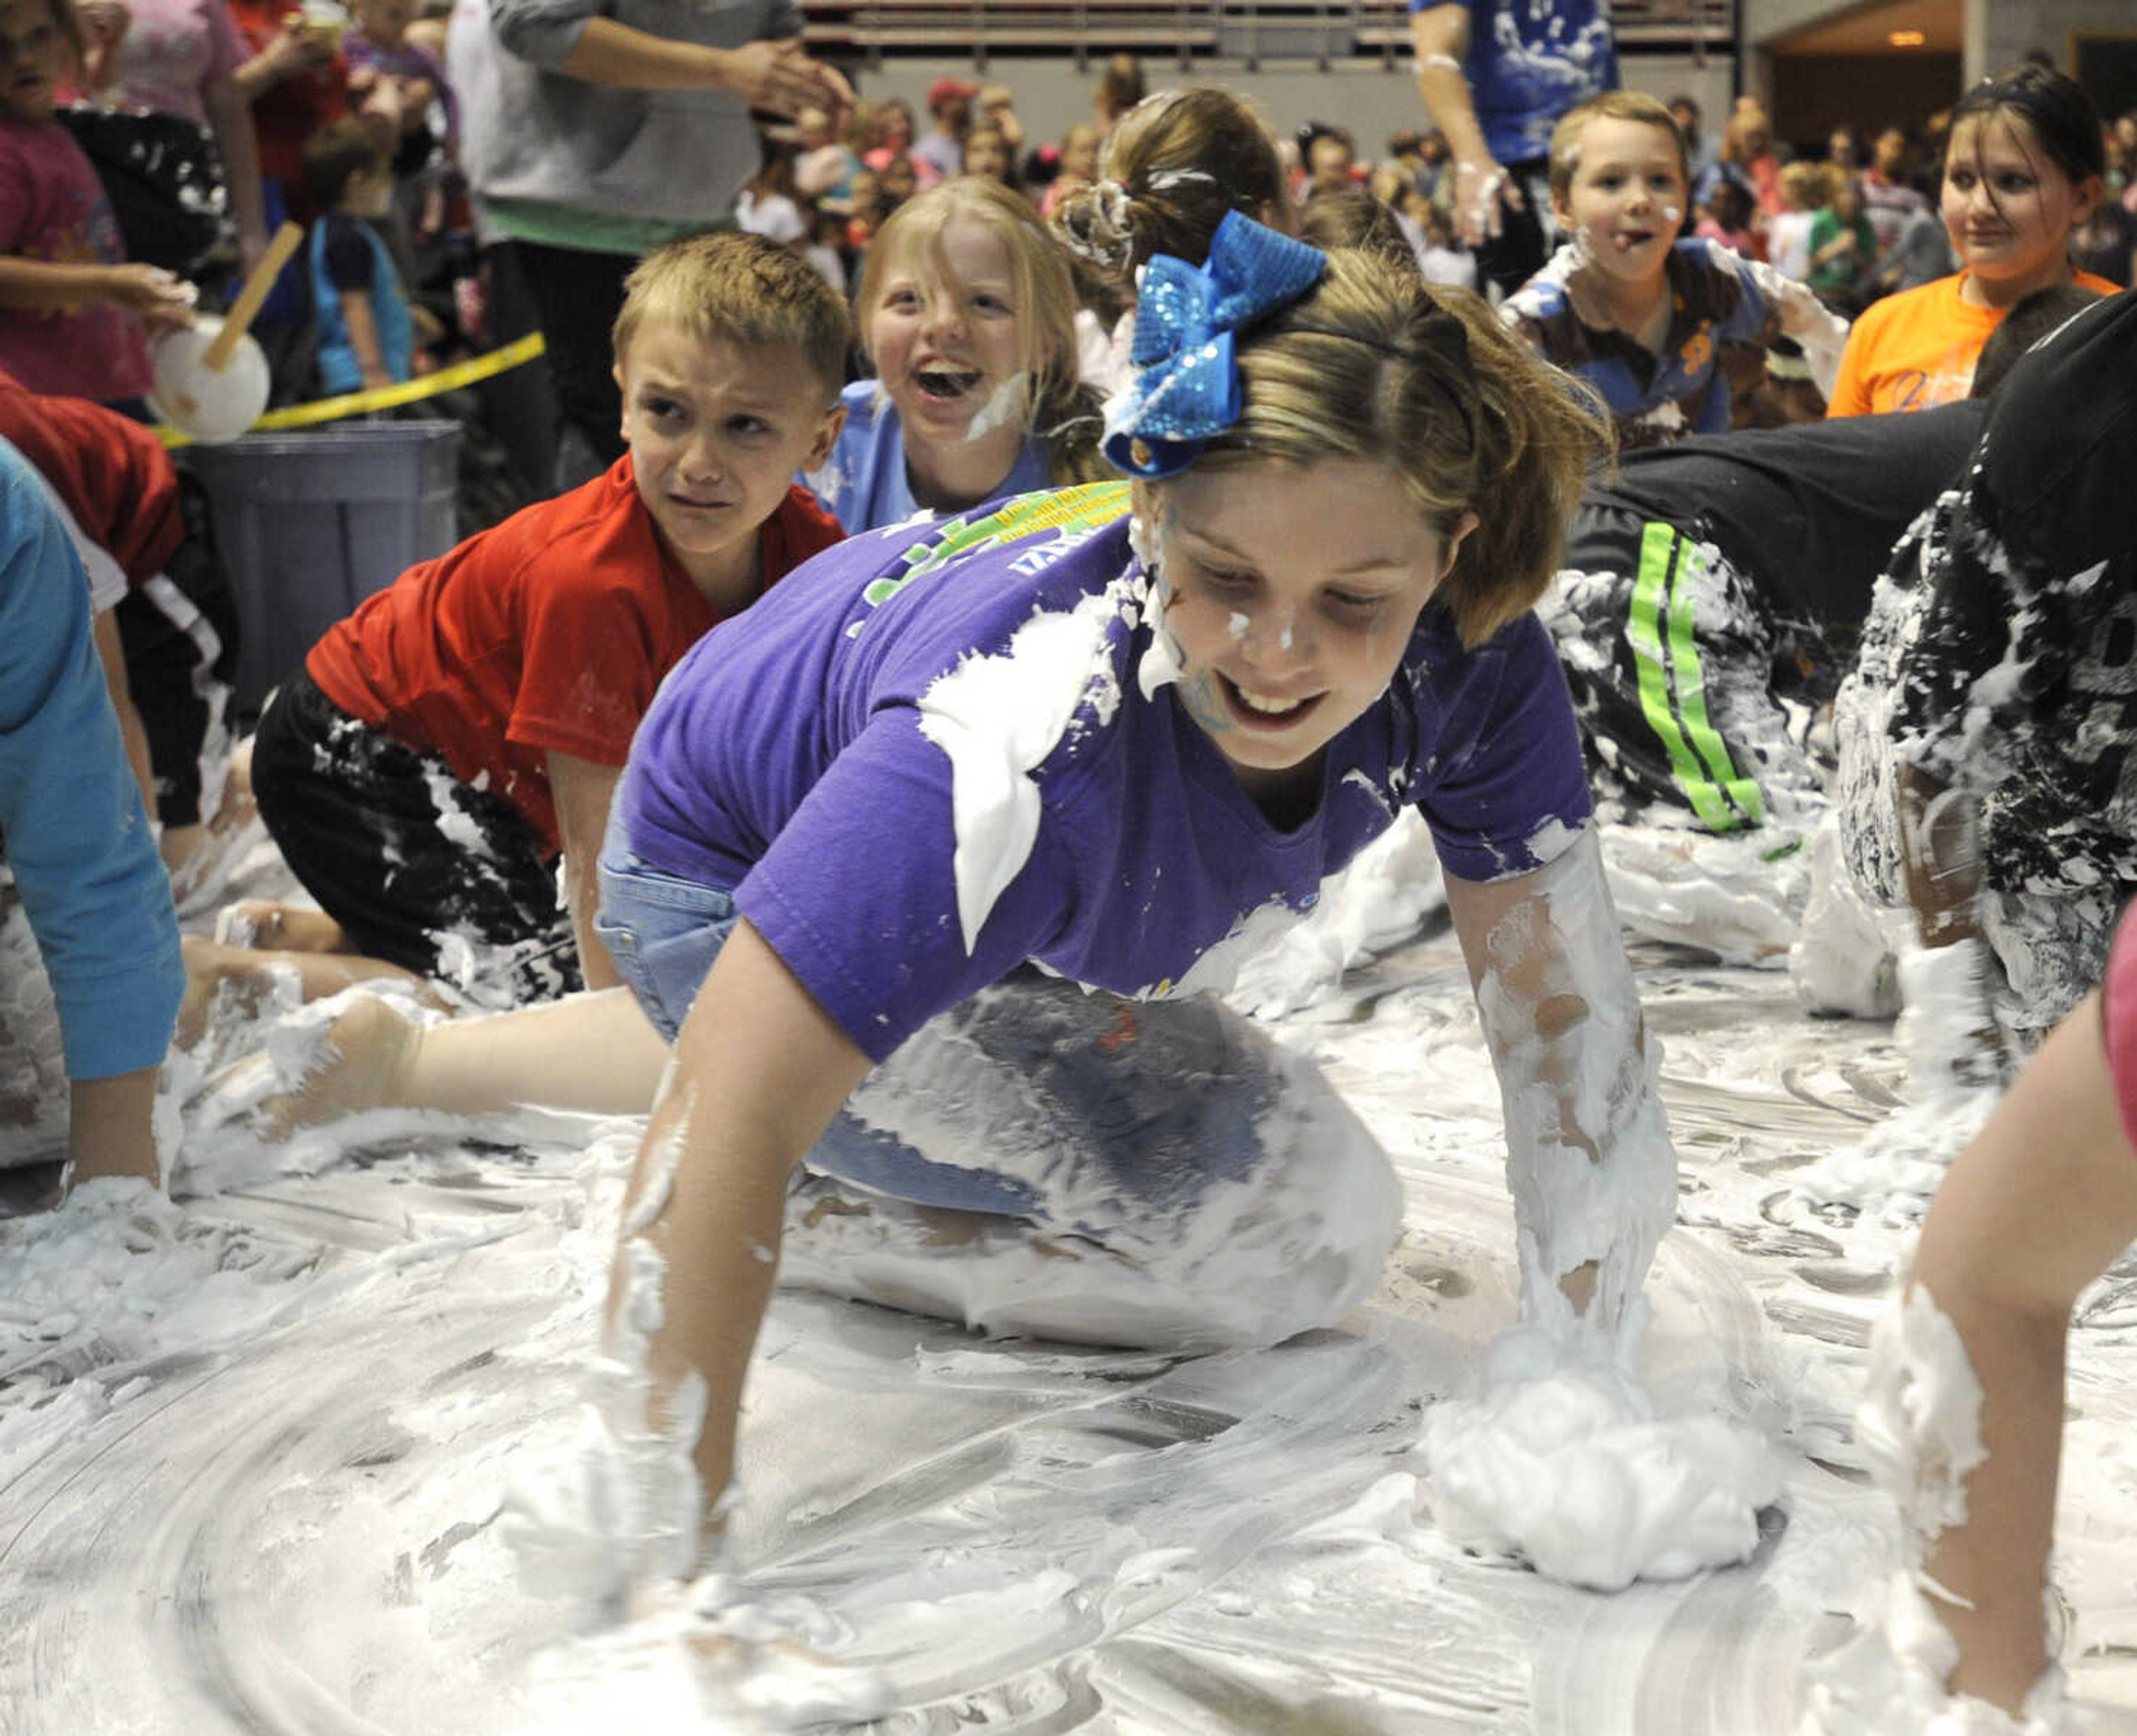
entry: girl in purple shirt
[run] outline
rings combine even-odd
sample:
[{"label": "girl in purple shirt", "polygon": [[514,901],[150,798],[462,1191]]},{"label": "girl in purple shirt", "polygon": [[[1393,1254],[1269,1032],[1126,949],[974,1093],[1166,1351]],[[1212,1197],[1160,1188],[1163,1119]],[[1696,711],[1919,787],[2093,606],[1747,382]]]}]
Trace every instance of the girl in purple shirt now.
[{"label": "girl in purple shirt", "polygon": [[[1107,456],[1136,479],[849,540],[699,644],[664,683],[636,739],[603,857],[601,932],[632,990],[513,1015],[546,1097],[642,1109],[666,1069],[632,1187],[609,1313],[618,1352],[644,1371],[644,1414],[617,1423],[694,1514],[728,1484],[740,1393],[793,1194],[841,1238],[830,1261],[815,1228],[789,1243],[789,1275],[1008,1332],[1186,1349],[1272,1341],[1340,1320],[1371,1291],[1400,1223],[1400,1194],[1385,1154],[1317,1071],[1217,1002],[1232,964],[1312,905],[1322,882],[1413,805],[1431,825],[1504,1092],[1528,1318],[1613,1330],[1627,1318],[1675,1199],[1673,1160],[1592,830],[1570,703],[1531,605],[1548,583],[1600,424],[1474,299],[1359,253],[1325,254],[1230,215],[1200,270],[1161,255],[1144,272],[1131,387],[1108,407]],[[386,1097],[455,1108],[499,1099],[499,1020],[380,1034],[338,1025]],[[640,1549],[636,1572],[689,1572],[701,1541],[691,1526]],[[897,1222],[925,1226],[919,1260],[886,1253]]]}]

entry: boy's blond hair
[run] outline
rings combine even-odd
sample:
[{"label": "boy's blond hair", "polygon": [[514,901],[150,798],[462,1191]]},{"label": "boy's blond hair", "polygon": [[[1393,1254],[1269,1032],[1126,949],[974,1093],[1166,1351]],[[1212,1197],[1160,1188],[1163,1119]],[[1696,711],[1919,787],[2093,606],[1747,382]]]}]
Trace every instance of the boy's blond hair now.
[{"label": "boy's blond hair", "polygon": [[[1331,252],[1320,283],[1241,340],[1237,356],[1244,408],[1238,422],[1210,441],[1196,468],[1273,460],[1302,468],[1326,458],[1364,460],[1388,465],[1421,519],[1441,536],[1452,536],[1467,512],[1478,516],[1435,601],[1448,608],[1463,644],[1476,646],[1539,601],[1552,581],[1590,462],[1610,450],[1610,421],[1594,393],[1542,362],[1477,295],[1424,283],[1412,262],[1346,248]],[[1162,492],[1162,481],[1137,486]]]},{"label": "boy's blond hair", "polygon": [[823,387],[826,403],[836,399],[845,380],[854,331],[846,301],[802,255],[754,234],[729,230],[697,235],[667,244],[643,259],[626,280],[624,304],[611,332],[613,354],[621,367],[638,326],[651,318],[672,321],[703,341],[723,341],[752,351],[776,345],[796,350]]},{"label": "boy's blond hair", "polygon": [[1548,187],[1555,202],[1565,202],[1580,163],[1581,139],[1589,122],[1599,119],[1612,119],[1654,126],[1667,134],[1674,143],[1681,175],[1689,186],[1690,165],[1683,137],[1667,105],[1650,95],[1623,89],[1599,93],[1577,104],[1560,119],[1553,132],[1549,153]]},{"label": "boy's blond hair", "polygon": [[1827,165],[1807,161],[1794,161],[1784,166],[1780,172],[1779,184],[1784,196],[1794,201],[1798,209],[1813,211],[1830,202],[1833,185],[1833,178]]}]

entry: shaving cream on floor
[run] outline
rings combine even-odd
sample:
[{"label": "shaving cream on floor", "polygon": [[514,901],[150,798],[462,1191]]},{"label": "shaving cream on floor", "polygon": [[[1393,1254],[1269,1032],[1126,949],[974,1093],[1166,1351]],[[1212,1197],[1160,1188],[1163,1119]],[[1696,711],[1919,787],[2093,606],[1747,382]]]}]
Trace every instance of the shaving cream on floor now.
[{"label": "shaving cream on floor", "polygon": [[1493,1345],[1482,1396],[1441,1403],[1427,1413],[1423,1453],[1434,1518],[1451,1540],[1479,1553],[1521,1558],[1551,1578],[1599,1591],[1617,1591],[1638,1579],[1673,1579],[1748,1559],[1759,1542],[1759,1513],[1780,1495],[1780,1466],[1767,1441],[1744,1426],[1709,1413],[1660,1417],[1630,1365],[1642,1320],[1638,1313],[1616,1342],[1584,1330],[1520,1327]]}]

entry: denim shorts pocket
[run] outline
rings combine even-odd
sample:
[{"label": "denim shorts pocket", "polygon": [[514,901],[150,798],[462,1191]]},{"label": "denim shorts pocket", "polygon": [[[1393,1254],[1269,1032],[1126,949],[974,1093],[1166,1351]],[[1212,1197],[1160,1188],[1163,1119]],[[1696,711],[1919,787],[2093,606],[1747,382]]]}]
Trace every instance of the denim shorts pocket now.
[{"label": "denim shorts pocket", "polygon": [[737,918],[732,897],[726,890],[682,880],[632,862],[611,859],[601,863],[601,903],[593,926],[621,974],[653,1023],[671,1043]]}]

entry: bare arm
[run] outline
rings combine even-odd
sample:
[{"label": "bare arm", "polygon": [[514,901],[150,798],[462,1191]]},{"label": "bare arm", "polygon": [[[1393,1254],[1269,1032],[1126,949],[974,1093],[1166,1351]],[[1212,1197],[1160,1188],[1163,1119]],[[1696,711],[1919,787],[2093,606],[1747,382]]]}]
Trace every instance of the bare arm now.
[{"label": "bare arm", "polygon": [[672,41],[598,15],[590,18],[560,71],[592,84],[641,90],[710,88],[727,91],[751,105],[791,115],[808,106],[821,107],[836,120],[851,107],[853,93],[841,74],[805,55],[797,39],[758,41],[733,50]]},{"label": "bare arm", "polygon": [[126,757],[142,795],[146,814],[153,819],[158,812],[153,774],[148,740],[137,708],[132,701],[125,665],[125,655],[114,610],[107,610],[95,616],[93,629],[94,642],[109,695],[118,720]]},{"label": "bare arm", "polygon": [[621,769],[552,751],[546,755],[546,764],[563,852],[568,906],[586,989],[595,990],[619,986],[622,980],[593,927],[599,902],[598,859]]},{"label": "bare arm", "polygon": [[147,1068],[119,1075],[71,1082],[68,1156],[71,1167],[70,1185],[107,1176],[139,1176],[155,1183],[159,1179],[159,1164],[153,1129],[153,1111],[160,1068]]},{"label": "bare arm", "polygon": [[1504,1101],[1510,1173],[1521,1245],[1525,1317],[1534,1319],[1563,1312],[1551,1293],[1555,1285],[1574,1306],[1614,1330],[1642,1286],[1653,1251],[1676,1212],[1675,1159],[1655,1085],[1659,1060],[1649,1046],[1592,828],[1552,863],[1531,873],[1485,884],[1446,876],[1449,907],[1469,970]]},{"label": "bare arm", "polygon": [[1492,155],[1478,121],[1463,65],[1471,41],[1471,18],[1466,5],[1442,4],[1414,13],[1410,22],[1419,94],[1434,122],[1447,140],[1453,165],[1453,214],[1459,239],[1470,248],[1501,230],[1500,202],[1518,209],[1521,196]]},{"label": "bare arm", "polygon": [[334,37],[329,32],[299,26],[284,28],[265,48],[236,68],[231,76],[233,84],[248,105],[288,79],[330,65],[338,49]]},{"label": "bare arm", "polygon": [[2065,1340],[2075,1299],[2137,1235],[2137,1155],[2124,1132],[2102,1043],[2099,999],[2091,996],[2052,1035],[1979,1134],[1955,1160],[1925,1222],[1913,1276],[1958,1330],[1984,1394],[1980,1432],[1988,1457],[1966,1480],[1966,1519],[1935,1539],[1924,1564],[1929,1577],[1974,1607],[1931,1600],[1961,1650],[1951,1689],[1987,1699],[2014,1713],[2047,1664],[2043,1610],[2062,1424]]},{"label": "bare arm", "polygon": [[343,290],[338,293],[340,308],[349,337],[351,348],[357,359],[365,388],[380,389],[395,383],[386,367],[368,290]]},{"label": "bare arm", "polygon": [[708,1510],[731,1479],[743,1379],[773,1281],[789,1174],[869,1069],[868,1059],[816,1003],[747,920],[741,921],[720,954],[679,1035],[671,1074],[647,1129],[626,1207],[626,1233],[613,1269],[606,1313],[612,1344],[638,1306],[631,1293],[643,1247],[659,1256],[660,1318],[647,1347],[655,1427],[671,1427],[678,1390],[693,1374],[703,1380],[705,1408],[694,1459]]},{"label": "bare arm", "polygon": [[172,273],[144,264],[106,265],[94,263],[49,262],[10,256],[0,258],[0,307],[29,312],[65,311],[88,304],[112,304],[133,309],[155,328],[180,327],[191,323],[192,300],[187,287]]},{"label": "bare arm", "polygon": [[248,271],[265,250],[267,237],[256,136],[248,99],[233,76],[212,81],[202,89],[203,107],[222,165],[238,233],[241,263]]}]

